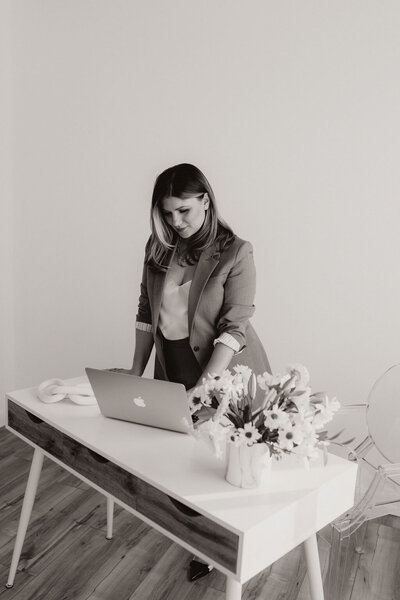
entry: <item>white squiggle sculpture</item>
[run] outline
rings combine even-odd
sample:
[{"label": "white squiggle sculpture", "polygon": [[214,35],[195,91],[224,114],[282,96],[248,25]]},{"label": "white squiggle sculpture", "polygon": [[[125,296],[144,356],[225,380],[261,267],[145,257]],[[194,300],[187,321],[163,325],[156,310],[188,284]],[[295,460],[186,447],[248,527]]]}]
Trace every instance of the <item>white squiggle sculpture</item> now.
[{"label": "white squiggle sculpture", "polygon": [[37,390],[37,395],[39,399],[45,403],[54,403],[68,397],[73,402],[80,405],[95,405],[97,402],[92,389],[89,383],[82,383],[74,385],[68,385],[61,379],[49,379],[40,384]]}]

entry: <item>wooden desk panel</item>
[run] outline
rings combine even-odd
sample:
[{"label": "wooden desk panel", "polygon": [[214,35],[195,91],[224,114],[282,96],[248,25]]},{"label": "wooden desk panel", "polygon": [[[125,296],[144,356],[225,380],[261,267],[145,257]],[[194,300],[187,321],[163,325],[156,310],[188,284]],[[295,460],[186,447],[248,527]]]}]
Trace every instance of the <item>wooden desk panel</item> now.
[{"label": "wooden desk panel", "polygon": [[17,432],[105,491],[178,538],[187,543],[236,574],[239,542],[239,536],[183,503],[176,500],[150,484],[129,472],[60,431],[45,421],[8,399],[8,425]]}]

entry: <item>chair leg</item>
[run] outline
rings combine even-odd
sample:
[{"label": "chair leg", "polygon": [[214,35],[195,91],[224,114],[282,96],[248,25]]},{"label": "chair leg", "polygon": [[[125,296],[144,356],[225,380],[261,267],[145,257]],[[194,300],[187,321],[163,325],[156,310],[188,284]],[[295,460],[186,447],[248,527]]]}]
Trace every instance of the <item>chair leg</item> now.
[{"label": "chair leg", "polygon": [[363,553],[366,534],[368,523],[368,521],[363,524],[352,534],[354,537],[354,548],[356,553],[361,554]]},{"label": "chair leg", "polygon": [[348,600],[351,593],[351,574],[354,562],[362,551],[366,527],[364,525],[351,535],[347,534],[346,536],[332,525],[331,547],[330,551],[328,571],[326,583],[326,600]]},{"label": "chair leg", "polygon": [[114,505],[114,501],[111,497],[107,496],[107,530],[106,539],[111,540],[113,536],[113,519]]},{"label": "chair leg", "polygon": [[13,587],[15,577],[22,549],[33,506],[35,498],[43,463],[44,454],[40,449],[35,448],[25,493],[21,511],[15,543],[12,558],[8,580],[6,585],[7,589]]}]

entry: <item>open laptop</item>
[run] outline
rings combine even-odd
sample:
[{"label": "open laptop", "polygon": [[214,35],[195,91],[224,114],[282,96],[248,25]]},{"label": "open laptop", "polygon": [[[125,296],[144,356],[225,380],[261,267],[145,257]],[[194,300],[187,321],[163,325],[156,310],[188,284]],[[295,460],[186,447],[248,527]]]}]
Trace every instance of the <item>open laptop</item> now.
[{"label": "open laptop", "polygon": [[108,417],[184,433],[188,433],[192,423],[188,400],[184,385],[165,381],[140,377],[128,374],[90,368],[85,368],[86,373],[92,387],[101,412],[104,416]]}]

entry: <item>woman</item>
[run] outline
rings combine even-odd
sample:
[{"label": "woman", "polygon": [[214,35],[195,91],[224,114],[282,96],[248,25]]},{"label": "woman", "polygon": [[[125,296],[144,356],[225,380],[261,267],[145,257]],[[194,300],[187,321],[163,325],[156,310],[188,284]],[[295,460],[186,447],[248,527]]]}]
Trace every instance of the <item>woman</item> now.
[{"label": "woman", "polygon": [[[154,343],[156,350],[154,378],[184,383],[188,393],[209,373],[219,374],[239,363],[249,366],[256,374],[271,370],[266,353],[249,320],[254,313],[255,273],[252,244],[237,237],[218,214],[213,191],[207,179],[199,169],[189,164],[180,164],[166,170],[157,177],[153,192],[151,212],[151,235],[147,243],[136,324],[136,342],[133,363],[130,373],[141,376],[146,366]],[[211,568],[193,559],[188,576],[193,580],[207,574]]]}]

